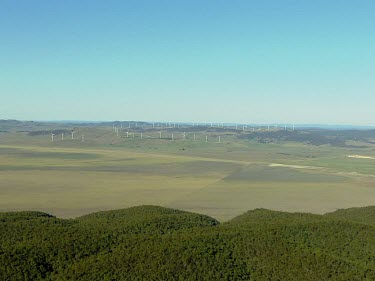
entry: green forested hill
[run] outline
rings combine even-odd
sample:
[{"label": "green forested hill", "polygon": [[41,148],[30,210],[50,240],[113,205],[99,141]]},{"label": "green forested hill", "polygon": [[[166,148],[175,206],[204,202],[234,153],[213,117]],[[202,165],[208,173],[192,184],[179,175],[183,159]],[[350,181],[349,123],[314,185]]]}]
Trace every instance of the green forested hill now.
[{"label": "green forested hill", "polygon": [[127,209],[94,213],[77,219],[64,220],[39,212],[0,213],[0,280],[213,280],[375,280],[375,229],[373,215],[374,207],[341,210],[324,216],[307,214],[278,212],[261,209],[250,211],[226,223],[220,224],[214,219],[206,216],[154,206],[141,206]]},{"label": "green forested hill", "polygon": [[355,221],[366,224],[373,225],[375,226],[375,206],[368,206],[370,207],[354,208],[344,209],[340,209],[334,212],[325,215],[334,218]]}]

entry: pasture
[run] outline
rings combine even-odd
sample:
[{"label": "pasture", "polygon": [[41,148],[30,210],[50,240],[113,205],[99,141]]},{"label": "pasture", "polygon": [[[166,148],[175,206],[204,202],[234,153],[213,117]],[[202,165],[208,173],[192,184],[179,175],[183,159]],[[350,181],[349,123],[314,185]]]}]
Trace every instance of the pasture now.
[{"label": "pasture", "polygon": [[[143,130],[142,140],[139,131],[135,131],[135,136],[126,137],[123,130],[118,137],[109,127],[75,127],[76,138],[72,141],[67,133],[63,142],[57,135],[53,143],[48,135],[31,135],[25,132],[0,132],[0,211],[19,210],[38,210],[66,218],[75,217],[95,211],[124,208],[137,205],[148,204],[158,205],[202,213],[224,221],[251,209],[262,208],[285,211],[302,211],[322,214],[341,208],[375,205],[375,160],[368,158],[351,158],[347,155],[358,155],[375,156],[373,143],[365,147],[359,146],[337,147],[330,145],[317,146],[295,141],[283,141],[264,143],[250,139],[240,138],[241,132],[212,130],[208,128],[187,131],[183,140],[182,130],[165,129],[161,139],[158,130]],[[85,137],[84,143],[80,137],[83,133]],[[173,132],[174,140],[170,139]],[[209,141],[205,142],[206,135]]]}]

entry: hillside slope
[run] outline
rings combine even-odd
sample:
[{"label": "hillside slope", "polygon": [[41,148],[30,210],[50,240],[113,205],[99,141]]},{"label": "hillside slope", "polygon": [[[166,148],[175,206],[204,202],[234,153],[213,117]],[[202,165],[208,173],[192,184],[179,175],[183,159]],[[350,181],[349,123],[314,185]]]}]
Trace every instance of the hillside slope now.
[{"label": "hillside slope", "polygon": [[100,212],[69,220],[59,219],[44,213],[30,212],[0,213],[0,280],[375,280],[375,229],[372,218],[357,220],[352,219],[368,212],[368,208],[349,209],[350,215],[341,215],[342,211],[323,216],[307,214],[278,212],[261,209],[250,211],[226,223],[219,224],[215,219],[202,215],[154,206],[142,206],[121,210]]},{"label": "hillside slope", "polygon": [[354,221],[375,226],[375,206],[367,206],[369,207],[354,208],[344,209],[340,209],[334,212],[326,214],[325,216],[333,218]]}]

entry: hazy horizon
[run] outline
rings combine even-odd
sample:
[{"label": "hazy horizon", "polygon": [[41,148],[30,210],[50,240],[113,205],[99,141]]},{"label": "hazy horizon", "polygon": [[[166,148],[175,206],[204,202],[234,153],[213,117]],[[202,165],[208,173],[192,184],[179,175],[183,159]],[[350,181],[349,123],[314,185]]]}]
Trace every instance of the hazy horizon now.
[{"label": "hazy horizon", "polygon": [[169,121],[161,120],[131,120],[133,119],[125,120],[57,120],[47,120],[49,119],[41,120],[33,120],[11,119],[0,119],[0,121],[32,122],[51,123],[56,123],[67,124],[71,123],[82,124],[114,123],[120,122],[126,127],[128,122],[138,122],[152,124],[154,122],[155,126],[169,124],[176,124],[198,126],[210,126],[211,124],[215,127],[223,125],[226,126],[244,125],[251,126],[275,126],[282,127],[286,126],[289,128],[295,127],[296,128],[344,128],[342,129],[359,128],[369,129],[375,127],[375,125],[369,125],[341,124],[317,123],[280,123],[276,122],[272,123],[258,123],[246,122],[242,123],[238,122],[205,122],[183,121],[167,120]]},{"label": "hazy horizon", "polygon": [[36,2],[1,1],[0,6],[0,34],[2,41],[0,48],[0,119],[37,120],[153,120],[183,122],[195,122],[317,124],[374,126],[375,80],[375,34],[374,1],[368,1],[269,1],[262,2],[244,1],[177,1],[68,1],[60,2],[43,0]]}]

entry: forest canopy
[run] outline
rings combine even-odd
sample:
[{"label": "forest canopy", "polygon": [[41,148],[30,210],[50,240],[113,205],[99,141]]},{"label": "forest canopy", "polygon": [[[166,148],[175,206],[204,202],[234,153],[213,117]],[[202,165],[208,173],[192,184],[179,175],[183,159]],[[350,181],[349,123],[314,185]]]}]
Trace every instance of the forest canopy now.
[{"label": "forest canopy", "polygon": [[329,280],[375,280],[375,207],[357,208],[341,210],[325,215],[280,212],[261,209],[252,210],[223,224],[208,216],[154,206],[140,206],[126,209],[93,213],[76,219],[62,219],[40,212],[18,212],[0,213],[0,280]]}]

